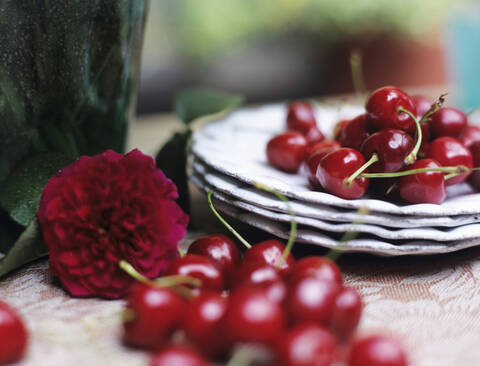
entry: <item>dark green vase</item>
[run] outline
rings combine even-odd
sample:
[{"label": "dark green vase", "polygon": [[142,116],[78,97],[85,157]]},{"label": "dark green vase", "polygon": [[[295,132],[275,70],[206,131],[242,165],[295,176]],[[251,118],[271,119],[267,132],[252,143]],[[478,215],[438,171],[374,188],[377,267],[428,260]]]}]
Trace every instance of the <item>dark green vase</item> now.
[{"label": "dark green vase", "polygon": [[124,152],[129,122],[134,112],[139,63],[145,19],[148,9],[148,0],[0,0],[0,184],[18,162],[36,153],[53,151],[63,153],[73,157],[81,155],[93,155],[108,149]]}]

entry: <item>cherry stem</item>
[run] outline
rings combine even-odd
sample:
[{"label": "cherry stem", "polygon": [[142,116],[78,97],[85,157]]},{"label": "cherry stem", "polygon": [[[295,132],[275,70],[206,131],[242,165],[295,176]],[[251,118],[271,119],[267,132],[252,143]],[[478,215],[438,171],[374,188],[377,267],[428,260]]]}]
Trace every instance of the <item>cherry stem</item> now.
[{"label": "cherry stem", "polygon": [[366,163],[365,163],[356,171],[349,177],[345,179],[344,180],[344,185],[349,186],[353,183],[354,180],[358,177],[370,166],[375,163],[379,161],[378,155],[375,152]]},{"label": "cherry stem", "polygon": [[259,183],[255,183],[254,186],[259,189],[266,191],[273,194],[282,201],[286,203],[288,213],[291,217],[291,224],[289,236],[286,246],[282,254],[282,261],[277,264],[277,268],[280,268],[286,260],[291,251],[296,239],[297,233],[297,225],[295,217],[295,214],[291,208],[290,202],[286,196],[275,190],[271,188]]},{"label": "cherry stem", "polygon": [[229,361],[226,366],[249,366],[252,360],[251,356],[251,351],[243,347],[241,347],[235,351],[232,357]]},{"label": "cherry stem", "polygon": [[417,159],[417,155],[420,149],[422,141],[422,134],[421,125],[418,119],[409,111],[400,106],[398,109],[398,113],[404,113],[411,117],[414,121],[416,126],[417,134],[417,138],[415,146],[405,159],[405,164],[409,165],[414,163]]},{"label": "cherry stem", "polygon": [[365,173],[360,175],[361,177],[370,178],[392,178],[410,175],[422,173],[433,172],[440,172],[460,174],[466,173],[472,170],[462,165],[457,166],[446,167],[430,168],[425,168],[408,170],[389,173]]},{"label": "cherry stem", "polygon": [[350,66],[353,86],[355,91],[359,95],[366,93],[367,89],[366,89],[364,77],[363,73],[362,56],[362,52],[358,49],[353,49],[350,55]]},{"label": "cherry stem", "polygon": [[185,256],[186,253],[180,248],[178,246],[178,250],[177,248],[179,256],[181,257]]},{"label": "cherry stem", "polygon": [[252,245],[247,241],[229,224],[218,212],[215,208],[212,202],[212,198],[213,190],[209,190],[207,194],[208,203],[210,208],[214,214],[219,220],[236,238],[248,249],[252,247]]}]

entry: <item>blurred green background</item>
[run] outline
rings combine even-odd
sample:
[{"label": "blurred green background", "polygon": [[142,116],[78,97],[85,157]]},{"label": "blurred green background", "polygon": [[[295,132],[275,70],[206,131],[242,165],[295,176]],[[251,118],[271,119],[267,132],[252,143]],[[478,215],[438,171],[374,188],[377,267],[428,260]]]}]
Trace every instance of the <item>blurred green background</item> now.
[{"label": "blurred green background", "polygon": [[138,108],[140,113],[149,113],[171,109],[173,94],[180,88],[193,85],[208,86],[245,94],[249,102],[260,102],[308,96],[351,92],[353,88],[350,76],[349,61],[350,51],[355,48],[362,51],[367,86],[371,89],[387,84],[395,84],[404,87],[450,85],[460,79],[458,67],[462,62],[463,55],[459,47],[466,48],[457,40],[461,36],[468,49],[471,30],[461,31],[465,14],[479,14],[480,10],[475,1],[459,0],[198,0],[152,0],[145,41]]}]

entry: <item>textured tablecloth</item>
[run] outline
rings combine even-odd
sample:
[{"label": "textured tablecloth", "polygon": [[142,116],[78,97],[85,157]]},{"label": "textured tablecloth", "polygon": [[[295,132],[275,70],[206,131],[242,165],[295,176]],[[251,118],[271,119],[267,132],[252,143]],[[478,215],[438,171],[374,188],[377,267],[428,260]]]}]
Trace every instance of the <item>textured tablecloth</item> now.
[{"label": "textured tablecloth", "polygon": [[[480,365],[480,247],[447,255],[423,257],[384,258],[365,255],[344,255],[340,261],[346,284],[357,288],[363,296],[365,307],[360,329],[361,333],[379,332],[394,336],[405,344],[413,366]],[[0,298],[18,309],[25,320],[31,335],[30,348],[21,365],[49,366],[102,365],[147,365],[148,354],[125,347],[121,341],[120,313],[124,301],[109,301],[93,299],[72,299],[61,289],[48,272],[48,261],[40,260],[22,269],[0,282]],[[153,154],[165,135],[176,126],[170,117],[148,119],[134,126],[131,144]],[[201,227],[204,233],[213,233],[223,230],[208,211],[205,198],[194,190],[193,218],[197,227]],[[258,232],[239,225],[243,232],[250,240],[263,235]],[[181,245],[186,246],[194,237],[203,234],[191,231]],[[316,250],[304,246],[296,249],[303,254]]]}]

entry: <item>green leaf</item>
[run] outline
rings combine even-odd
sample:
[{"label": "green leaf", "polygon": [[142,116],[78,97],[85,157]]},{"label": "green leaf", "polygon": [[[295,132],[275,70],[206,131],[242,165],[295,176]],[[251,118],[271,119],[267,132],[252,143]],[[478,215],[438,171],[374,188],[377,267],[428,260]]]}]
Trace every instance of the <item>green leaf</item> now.
[{"label": "green leaf", "polygon": [[7,253],[11,248],[22,232],[25,228],[15,222],[9,217],[7,213],[0,209],[0,253]]},{"label": "green leaf", "polygon": [[59,153],[44,153],[28,159],[19,164],[13,172],[8,176],[6,180],[0,188],[0,205],[9,215],[13,220],[23,226],[27,226],[31,220],[35,217],[43,188],[51,177],[61,169],[72,162],[72,158]]},{"label": "green leaf", "polygon": [[8,253],[0,261],[0,277],[4,276],[10,272],[34,260],[38,259],[47,255],[48,251],[44,244],[40,231],[37,219],[35,218],[30,223],[17,240]]},{"label": "green leaf", "polygon": [[157,167],[161,169],[167,177],[175,183],[177,187],[179,195],[178,203],[186,213],[190,213],[189,194],[186,169],[187,155],[187,147],[191,134],[191,130],[184,133],[175,133],[172,137],[161,149],[157,155],[156,160]]},{"label": "green leaf", "polygon": [[174,102],[174,108],[177,115],[183,122],[187,124],[200,117],[221,112],[225,110],[237,107],[243,103],[244,97],[240,95],[223,92],[205,88],[191,88],[180,91],[176,96]]}]

